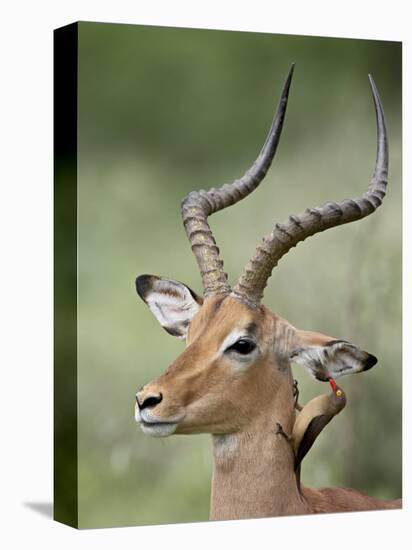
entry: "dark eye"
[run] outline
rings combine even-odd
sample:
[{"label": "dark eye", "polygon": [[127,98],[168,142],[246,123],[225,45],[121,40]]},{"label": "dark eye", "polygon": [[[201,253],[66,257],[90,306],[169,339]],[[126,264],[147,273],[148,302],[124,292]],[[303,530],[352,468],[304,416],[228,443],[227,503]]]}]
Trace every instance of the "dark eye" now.
[{"label": "dark eye", "polygon": [[256,348],[256,344],[253,341],[245,339],[240,339],[226,350],[229,351],[234,351],[240,354],[245,355],[249,354],[250,353]]}]

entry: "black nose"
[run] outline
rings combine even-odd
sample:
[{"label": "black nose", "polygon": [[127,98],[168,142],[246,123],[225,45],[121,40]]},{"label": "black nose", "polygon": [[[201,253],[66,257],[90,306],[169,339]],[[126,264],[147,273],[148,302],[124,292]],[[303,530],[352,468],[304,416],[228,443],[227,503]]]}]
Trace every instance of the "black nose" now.
[{"label": "black nose", "polygon": [[138,406],[140,410],[143,410],[144,408],[153,407],[160,403],[161,402],[163,397],[162,393],[152,393],[146,396],[142,395],[142,392],[140,392],[136,394],[136,401]]}]

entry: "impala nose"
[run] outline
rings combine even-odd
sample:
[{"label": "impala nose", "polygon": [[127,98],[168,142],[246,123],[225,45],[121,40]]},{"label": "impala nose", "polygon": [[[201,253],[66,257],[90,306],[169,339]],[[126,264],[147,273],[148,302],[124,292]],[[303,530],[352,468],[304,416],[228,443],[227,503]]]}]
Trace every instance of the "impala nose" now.
[{"label": "impala nose", "polygon": [[162,393],[152,393],[144,395],[143,391],[136,394],[136,401],[138,406],[140,410],[150,407],[154,407],[161,402],[163,397]]}]

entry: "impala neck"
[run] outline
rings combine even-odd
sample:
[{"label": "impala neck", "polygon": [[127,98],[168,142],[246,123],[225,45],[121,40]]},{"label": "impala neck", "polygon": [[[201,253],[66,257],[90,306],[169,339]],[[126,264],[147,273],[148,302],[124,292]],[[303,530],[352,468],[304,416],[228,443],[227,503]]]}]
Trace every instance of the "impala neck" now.
[{"label": "impala neck", "polygon": [[291,432],[295,416],[290,382],[276,392],[276,397],[245,430],[230,434],[212,436],[214,459],[212,483],[210,519],[217,520],[263,517],[307,513],[307,505],[298,489],[294,467],[294,458],[292,449],[288,441],[282,436],[276,433],[278,421],[287,433]]}]

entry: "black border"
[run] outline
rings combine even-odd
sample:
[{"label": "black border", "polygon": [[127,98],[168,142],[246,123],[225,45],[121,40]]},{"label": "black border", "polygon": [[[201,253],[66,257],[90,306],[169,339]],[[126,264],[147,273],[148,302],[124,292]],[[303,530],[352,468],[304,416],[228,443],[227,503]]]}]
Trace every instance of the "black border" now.
[{"label": "black border", "polygon": [[75,23],[54,31],[54,519],[74,527],[78,527],[78,464],[77,423],[77,150],[78,24]]}]

